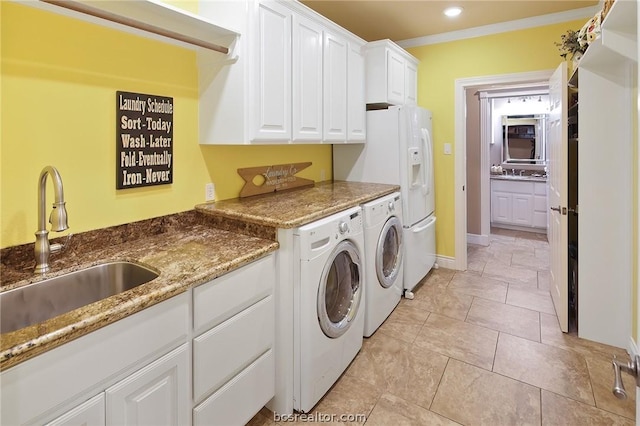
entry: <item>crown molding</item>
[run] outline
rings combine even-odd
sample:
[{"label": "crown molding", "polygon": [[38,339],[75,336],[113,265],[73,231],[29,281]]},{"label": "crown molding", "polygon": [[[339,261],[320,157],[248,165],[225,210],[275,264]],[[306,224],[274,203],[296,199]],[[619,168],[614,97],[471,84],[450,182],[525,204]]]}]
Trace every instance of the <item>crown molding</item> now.
[{"label": "crown molding", "polygon": [[592,17],[601,9],[600,5],[590,7],[570,10],[568,11],[511,21],[444,33],[398,41],[395,43],[404,48],[408,48],[454,41],[471,38],[531,28],[565,22],[583,18],[587,19]]}]

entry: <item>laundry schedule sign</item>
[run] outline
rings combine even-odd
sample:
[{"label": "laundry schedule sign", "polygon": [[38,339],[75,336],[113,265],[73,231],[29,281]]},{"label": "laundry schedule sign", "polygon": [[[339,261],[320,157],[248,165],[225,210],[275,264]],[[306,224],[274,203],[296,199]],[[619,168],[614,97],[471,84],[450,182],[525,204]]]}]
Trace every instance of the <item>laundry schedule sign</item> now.
[{"label": "laundry schedule sign", "polygon": [[174,107],[173,98],[145,94],[116,91],[116,108],[117,112],[116,135],[117,154],[116,165],[116,188],[121,189],[168,184],[173,183],[173,113]]}]

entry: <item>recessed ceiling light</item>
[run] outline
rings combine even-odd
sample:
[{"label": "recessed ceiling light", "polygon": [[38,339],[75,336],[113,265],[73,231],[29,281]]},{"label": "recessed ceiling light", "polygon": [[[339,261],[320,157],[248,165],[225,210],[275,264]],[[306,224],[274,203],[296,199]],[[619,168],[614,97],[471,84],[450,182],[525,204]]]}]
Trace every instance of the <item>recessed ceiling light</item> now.
[{"label": "recessed ceiling light", "polygon": [[461,14],[462,12],[462,8],[460,7],[450,7],[444,10],[444,14],[449,17],[455,17]]}]

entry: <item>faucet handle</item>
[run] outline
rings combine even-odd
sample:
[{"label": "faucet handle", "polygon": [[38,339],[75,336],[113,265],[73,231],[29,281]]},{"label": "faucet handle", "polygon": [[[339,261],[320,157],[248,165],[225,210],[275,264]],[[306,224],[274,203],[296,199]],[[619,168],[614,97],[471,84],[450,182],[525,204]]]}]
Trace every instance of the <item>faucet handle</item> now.
[{"label": "faucet handle", "polygon": [[55,243],[50,245],[50,252],[53,253],[61,252],[67,249],[70,244],[71,240],[71,237],[74,235],[71,233],[66,236],[66,238],[63,243]]}]

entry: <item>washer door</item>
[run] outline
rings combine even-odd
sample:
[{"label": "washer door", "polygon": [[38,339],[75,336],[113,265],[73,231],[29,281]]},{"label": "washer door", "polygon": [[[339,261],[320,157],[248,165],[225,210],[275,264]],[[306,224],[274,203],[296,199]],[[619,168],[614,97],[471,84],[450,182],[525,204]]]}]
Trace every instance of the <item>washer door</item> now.
[{"label": "washer door", "polygon": [[387,220],[380,234],[376,250],[376,263],[375,261],[376,272],[380,285],[385,288],[389,288],[393,285],[402,266],[402,226],[400,220],[394,216]]},{"label": "washer door", "polygon": [[358,249],[349,241],[343,241],[336,246],[324,268],[318,291],[317,304],[317,313],[320,326],[325,335],[331,338],[338,338],[347,331],[358,312],[362,291],[362,265]]}]

